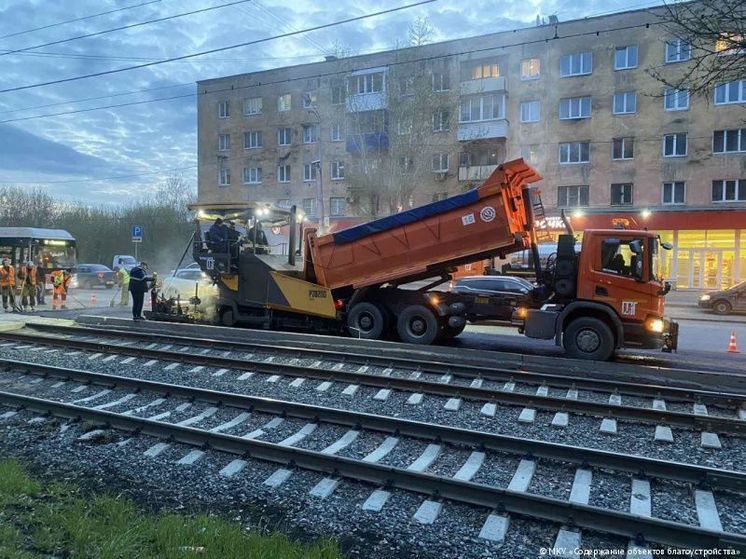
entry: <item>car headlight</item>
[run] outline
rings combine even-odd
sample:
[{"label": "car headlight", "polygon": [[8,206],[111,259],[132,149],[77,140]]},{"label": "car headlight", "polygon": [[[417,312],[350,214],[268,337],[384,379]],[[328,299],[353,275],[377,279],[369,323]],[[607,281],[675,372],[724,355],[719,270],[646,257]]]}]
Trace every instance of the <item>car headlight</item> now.
[{"label": "car headlight", "polygon": [[710,300],[711,296],[707,294],[700,296],[700,301],[706,301]]},{"label": "car headlight", "polygon": [[657,333],[662,333],[665,325],[664,321],[660,318],[648,318],[645,323],[646,329],[652,332]]}]

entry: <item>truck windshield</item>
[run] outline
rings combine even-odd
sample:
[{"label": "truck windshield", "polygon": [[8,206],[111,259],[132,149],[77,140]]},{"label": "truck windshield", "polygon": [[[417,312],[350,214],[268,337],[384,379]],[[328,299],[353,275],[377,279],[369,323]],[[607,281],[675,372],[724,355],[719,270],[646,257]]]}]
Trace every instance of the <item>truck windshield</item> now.
[{"label": "truck windshield", "polygon": [[651,240],[651,281],[663,281],[663,265],[659,243],[659,239],[655,238]]}]

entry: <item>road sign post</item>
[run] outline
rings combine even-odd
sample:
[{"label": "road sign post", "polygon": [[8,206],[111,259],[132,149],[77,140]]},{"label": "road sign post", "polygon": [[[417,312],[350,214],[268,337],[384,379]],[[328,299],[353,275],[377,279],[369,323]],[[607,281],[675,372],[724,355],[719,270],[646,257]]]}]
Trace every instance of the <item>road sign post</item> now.
[{"label": "road sign post", "polygon": [[138,225],[132,225],[132,242],[134,246],[134,255],[136,260],[138,260],[138,244],[142,243],[143,235],[143,227]]}]

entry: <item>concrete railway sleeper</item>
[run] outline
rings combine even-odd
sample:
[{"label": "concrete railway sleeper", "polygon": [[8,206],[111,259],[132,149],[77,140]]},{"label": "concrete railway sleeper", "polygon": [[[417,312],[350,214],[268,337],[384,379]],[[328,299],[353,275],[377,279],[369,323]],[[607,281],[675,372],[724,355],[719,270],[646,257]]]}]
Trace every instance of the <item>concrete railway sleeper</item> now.
[{"label": "concrete railway sleeper", "polygon": [[[463,398],[485,402],[484,414],[493,414],[495,405],[522,406],[527,409],[585,414],[608,418],[622,419],[699,430],[705,433],[727,433],[739,435],[746,433],[746,421],[733,417],[724,417],[706,414],[706,407],[695,402],[692,413],[671,411],[653,401],[651,408],[622,405],[611,399],[608,403],[550,396],[540,393],[528,394],[505,390],[486,389],[473,384],[468,386],[451,384],[435,381],[426,381],[419,378],[403,378],[359,372],[343,372],[338,368],[326,369],[264,361],[249,362],[245,360],[210,355],[194,354],[168,349],[150,349],[108,344],[92,341],[32,336],[10,332],[0,333],[0,338],[35,344],[74,348],[93,352],[133,356],[145,359],[170,361],[176,363],[215,367],[257,373],[344,382],[390,390],[397,390],[419,394],[428,394],[458,399]],[[741,396],[729,395],[725,397],[740,400]],[[0,359],[0,365],[8,362]]]},{"label": "concrete railway sleeper", "polygon": [[[104,427],[141,435],[149,435],[169,441],[148,449],[151,456],[158,456],[161,447],[180,442],[203,450],[191,452],[182,459],[182,463],[187,463],[209,449],[241,456],[221,470],[221,475],[231,475],[252,459],[273,462],[284,466],[264,482],[280,484],[294,467],[323,473],[327,476],[312,490],[321,492],[320,485],[333,490],[340,478],[381,486],[373,495],[392,487],[428,496],[414,517],[425,524],[432,509],[439,510],[443,500],[486,508],[486,521],[479,536],[489,538],[492,525],[510,513],[626,537],[638,544],[644,541],[689,548],[728,548],[746,551],[746,536],[723,531],[700,518],[700,526],[678,523],[651,517],[632,507],[629,513],[590,506],[579,497],[566,501],[526,492],[525,474],[520,471],[528,468],[522,463],[507,489],[470,481],[473,474],[464,471],[479,469],[470,459],[454,477],[445,477],[426,472],[428,460],[424,454],[418,461],[426,464],[404,468],[381,464],[376,461],[352,459],[332,452],[310,450],[296,447],[292,437],[279,443],[274,443],[191,427],[208,413],[203,411],[196,419],[174,423],[96,408],[0,391],[0,402],[11,407],[74,420],[82,420]],[[633,490],[644,491],[643,482],[636,485],[633,479]],[[181,392],[185,387],[172,387],[174,394]],[[221,394],[225,399],[232,395]]]},{"label": "concrete railway sleeper", "polygon": [[[673,401],[693,401],[723,404],[737,408],[746,403],[746,395],[734,391],[729,393],[686,387],[673,386],[676,382],[677,370],[661,370],[658,382],[642,383],[565,374],[549,373],[525,368],[517,369],[506,368],[495,365],[483,366],[382,355],[380,350],[367,353],[352,351],[346,348],[336,350],[282,345],[263,342],[228,340],[147,332],[117,328],[96,328],[42,324],[34,324],[32,328],[36,331],[79,337],[109,337],[155,343],[171,344],[175,346],[244,352],[268,352],[310,359],[318,358],[363,365],[375,365],[436,375],[449,374],[458,378],[516,382],[553,387],[584,389],[640,397],[648,397]],[[499,364],[500,354],[496,353],[495,361]],[[690,376],[692,371],[680,371]],[[687,381],[682,384],[693,384]]]}]

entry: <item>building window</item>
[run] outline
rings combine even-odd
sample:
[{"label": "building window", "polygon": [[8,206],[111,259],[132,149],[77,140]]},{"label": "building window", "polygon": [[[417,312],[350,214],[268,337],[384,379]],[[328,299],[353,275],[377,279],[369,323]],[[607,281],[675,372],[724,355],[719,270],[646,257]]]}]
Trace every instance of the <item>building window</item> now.
[{"label": "building window", "polygon": [[313,163],[305,163],[304,166],[304,179],[303,177],[304,182],[313,182],[317,180],[317,165]]},{"label": "building window", "polygon": [[340,105],[345,103],[345,99],[346,95],[345,92],[345,88],[343,84],[335,84],[331,86],[331,103],[334,105]]},{"label": "building window", "polygon": [[614,138],[612,142],[612,159],[617,160],[624,160],[633,159],[634,155],[634,138],[630,137],[626,137],[622,138]]},{"label": "building window", "polygon": [[256,115],[262,113],[262,100],[261,96],[256,98],[249,98],[244,100],[244,115]]},{"label": "building window", "polygon": [[590,142],[571,142],[567,143],[559,143],[559,160],[560,164],[567,164],[588,163],[590,159]]},{"label": "building window", "polygon": [[262,131],[249,131],[244,133],[244,149],[250,149],[261,148],[263,144],[263,136]]},{"label": "building window", "polygon": [[317,91],[312,91],[303,93],[303,108],[313,108],[317,106]]},{"label": "building window", "polygon": [[345,198],[341,197],[332,197],[329,199],[330,205],[330,216],[344,216],[346,212],[346,202]]},{"label": "building window", "polygon": [[675,63],[689,60],[691,57],[691,44],[686,40],[677,38],[667,42],[665,48],[665,63]]},{"label": "building window", "polygon": [[412,157],[402,156],[399,159],[399,166],[402,172],[411,172],[414,167],[414,161]]},{"label": "building window", "polygon": [[226,167],[222,167],[219,171],[219,176],[218,181],[220,186],[226,186],[230,185],[230,168]]},{"label": "building window", "polygon": [[500,77],[500,69],[499,64],[490,60],[478,61],[466,63],[462,66],[461,77],[462,81]]},{"label": "building window", "polygon": [[316,198],[305,198],[302,200],[302,204],[303,212],[307,215],[312,216],[316,215],[317,202]]},{"label": "building window", "polygon": [[689,106],[689,90],[681,90],[670,88],[664,89],[664,109],[668,111],[688,110]]},{"label": "building window", "polygon": [[290,200],[288,199],[278,199],[276,202],[276,206],[280,208],[285,208],[289,209],[291,206]]},{"label": "building window", "polygon": [[584,75],[588,75],[592,73],[592,52],[585,52],[583,53],[578,53],[565,55],[560,58],[560,77],[568,77]]},{"label": "building window", "polygon": [[613,114],[631,114],[636,112],[636,92],[632,91],[628,92],[623,92],[614,94],[613,103]]},{"label": "building window", "polygon": [[738,80],[726,83],[716,86],[715,91],[715,105],[738,103],[742,103],[746,102],[746,80]]},{"label": "building window", "polygon": [[218,104],[218,117],[223,119],[228,118],[229,118],[229,101],[220,101]]},{"label": "building window", "polygon": [[399,92],[400,96],[409,96],[414,95],[414,90],[415,80],[414,76],[407,76],[405,77],[400,77],[398,81],[399,85]]},{"label": "building window", "polygon": [[218,151],[226,151],[230,150],[230,134],[219,134],[218,139]]},{"label": "building window", "polygon": [[717,39],[715,49],[718,55],[725,55],[742,54],[746,51],[744,48],[744,36],[740,34],[730,33],[721,33],[719,38]]},{"label": "building window", "polygon": [[678,182],[664,182],[662,186],[662,204],[667,205],[685,204],[685,194],[686,190],[684,181]]},{"label": "building window", "polygon": [[287,146],[291,145],[291,128],[279,128],[277,134],[277,141],[278,145],[283,146]]},{"label": "building window", "polygon": [[631,206],[633,203],[632,192],[633,194],[633,184],[629,183],[620,183],[616,184],[611,184],[611,206]]},{"label": "building window", "polygon": [[746,201],[746,180],[717,180],[712,182],[712,202],[742,202]]},{"label": "building window", "polygon": [[432,90],[435,92],[442,92],[450,90],[450,79],[449,74],[445,73],[435,72],[432,75]]},{"label": "building window", "polygon": [[332,123],[330,132],[331,136],[331,141],[338,142],[343,140],[342,135],[342,127],[341,123]]},{"label": "building window", "polygon": [[433,113],[432,120],[433,132],[442,132],[450,130],[450,114],[449,110],[445,109],[438,109]]},{"label": "building window", "polygon": [[529,58],[521,61],[521,79],[524,80],[538,79],[540,76],[540,60],[537,58]]},{"label": "building window", "polygon": [[291,181],[291,170],[290,165],[286,164],[284,165],[279,165],[277,168],[277,178],[278,182],[286,183]]},{"label": "building window", "polygon": [[746,152],[746,129],[734,129],[730,130],[718,130],[714,131],[713,140],[713,153],[731,153]]},{"label": "building window", "polygon": [[459,121],[463,123],[500,119],[504,118],[504,96],[495,94],[491,95],[475,96],[462,98],[460,105],[460,116]]},{"label": "building window", "polygon": [[444,153],[433,155],[432,162],[432,171],[441,173],[443,172],[447,172],[449,167],[449,154]]},{"label": "building window", "polygon": [[574,119],[590,118],[591,114],[591,99],[590,95],[585,97],[565,98],[560,100],[559,114],[561,120]]},{"label": "building window", "polygon": [[344,161],[331,161],[331,180],[342,180],[345,178],[344,171]]},{"label": "building window", "polygon": [[636,68],[638,64],[638,46],[628,46],[616,48],[615,55],[615,63],[614,70],[623,70]]},{"label": "building window", "polygon": [[382,72],[355,76],[351,78],[351,94],[366,94],[375,93],[383,91],[384,75]]},{"label": "building window", "polygon": [[523,123],[529,123],[538,122],[540,119],[540,101],[528,101],[520,103],[520,121]]},{"label": "building window", "polygon": [[687,133],[676,133],[664,135],[663,142],[663,153],[664,157],[682,157],[687,155]]},{"label": "building window", "polygon": [[261,167],[244,167],[243,172],[243,180],[244,184],[260,184],[262,181],[262,171]]},{"label": "building window", "polygon": [[558,186],[558,207],[585,207],[589,205],[589,185],[578,185],[576,186]]},{"label": "building window", "polygon": [[283,112],[291,110],[291,94],[279,95],[277,103],[278,107],[278,112]]},{"label": "building window", "polygon": [[318,125],[303,125],[302,130],[302,140],[304,144],[308,144],[315,143],[318,138]]}]

